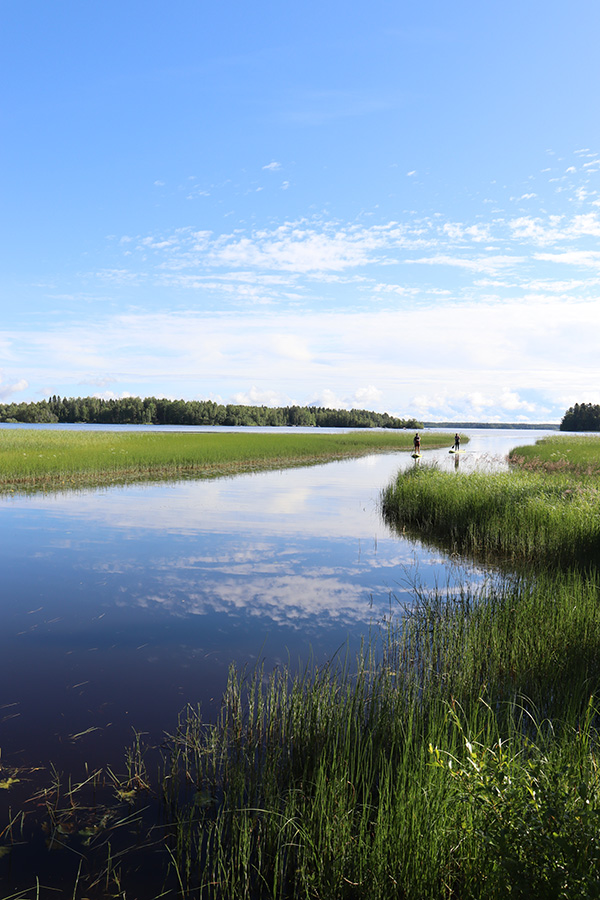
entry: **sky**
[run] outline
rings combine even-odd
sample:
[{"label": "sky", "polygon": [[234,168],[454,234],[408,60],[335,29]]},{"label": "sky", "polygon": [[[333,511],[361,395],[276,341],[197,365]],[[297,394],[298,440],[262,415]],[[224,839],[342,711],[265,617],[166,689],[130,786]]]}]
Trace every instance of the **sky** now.
[{"label": "sky", "polygon": [[600,403],[600,4],[595,0],[518,0],[342,3],[338,0],[216,3],[198,0],[0,0],[0,403],[35,401],[52,396],[152,396],[274,406],[293,404],[364,408],[427,421],[557,422],[574,402]]}]

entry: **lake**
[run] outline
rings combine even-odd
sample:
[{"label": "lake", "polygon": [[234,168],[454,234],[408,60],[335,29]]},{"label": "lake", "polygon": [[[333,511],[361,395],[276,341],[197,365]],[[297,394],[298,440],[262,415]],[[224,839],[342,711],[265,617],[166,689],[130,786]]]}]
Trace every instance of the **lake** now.
[{"label": "lake", "polygon": [[216,715],[231,661],[250,668],[263,661],[266,671],[277,665],[303,666],[310,658],[320,663],[355,647],[403,604],[412,604],[414,585],[445,587],[455,579],[481,579],[485,574],[473,567],[449,562],[441,552],[390,531],[379,514],[379,494],[400,468],[435,461],[441,466],[465,470],[503,466],[510,447],[533,442],[548,432],[472,429],[465,453],[455,459],[445,450],[424,452],[421,462],[404,453],[375,455],[355,460],[211,480],[194,480],[49,494],[10,495],[0,498],[0,564],[2,575],[0,602],[0,744],[3,765],[57,767],[65,773],[108,764],[118,767],[135,729],[155,744],[176,725],[178,714],[188,702],[201,704],[207,719]]}]

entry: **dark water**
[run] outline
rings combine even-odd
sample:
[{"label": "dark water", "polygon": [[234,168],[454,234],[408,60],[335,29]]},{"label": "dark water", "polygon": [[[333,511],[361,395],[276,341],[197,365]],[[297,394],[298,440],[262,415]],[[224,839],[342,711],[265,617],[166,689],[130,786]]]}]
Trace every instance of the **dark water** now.
[{"label": "dark water", "polygon": [[[287,662],[300,665],[311,657],[320,662],[353,645],[404,603],[412,603],[412,583],[445,585],[450,577],[480,578],[477,570],[450,571],[442,554],[391,533],[379,515],[379,493],[401,467],[416,464],[406,452],[310,467],[209,481],[192,481],[47,495],[0,497],[0,744],[3,764],[57,766],[65,771],[118,763],[136,728],[154,742],[175,727],[178,714],[188,702],[201,702],[207,717],[216,713],[231,661],[251,667],[263,659],[266,669]],[[499,466],[512,445],[535,442],[539,432],[474,431],[459,464],[444,450],[423,454],[448,467]]]},{"label": "dark water", "polygon": [[[402,602],[411,602],[411,581],[446,584],[448,566],[440,554],[390,533],[379,514],[379,493],[399,468],[415,463],[404,453],[212,481],[196,481],[0,499],[0,691],[0,743],[4,759],[16,753],[29,764],[59,758],[65,761],[81,757],[98,764],[122,749],[135,727],[157,738],[172,726],[186,702],[202,702],[207,711],[217,708],[230,661],[251,666],[263,658],[267,666],[314,657],[320,661],[366,633]],[[500,464],[509,447],[537,439],[537,433],[473,432],[468,452],[460,456],[460,467]],[[440,464],[454,466],[454,460],[444,451],[433,451]],[[91,727],[97,730],[73,739]]]}]

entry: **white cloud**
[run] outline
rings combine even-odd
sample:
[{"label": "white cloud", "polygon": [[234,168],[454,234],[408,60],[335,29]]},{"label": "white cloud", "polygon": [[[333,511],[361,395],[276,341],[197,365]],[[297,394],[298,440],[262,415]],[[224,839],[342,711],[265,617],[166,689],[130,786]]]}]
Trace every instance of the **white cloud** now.
[{"label": "white cloud", "polygon": [[363,388],[359,388],[355,393],[351,406],[354,408],[369,409],[382,409],[383,391],[373,385],[369,385]]},{"label": "white cloud", "polygon": [[477,243],[486,242],[491,240],[490,231],[490,226],[477,224],[476,225],[466,226],[462,223],[448,222],[442,226],[442,233],[455,241],[464,241],[469,240]]},{"label": "white cloud", "polygon": [[[439,385],[452,381],[445,403],[461,417],[476,418],[475,410],[485,411],[485,418],[518,412],[536,419],[531,390],[544,397],[544,409],[553,394],[575,393],[600,380],[600,304],[597,297],[572,303],[550,293],[527,300],[436,302],[395,310],[278,312],[228,315],[189,312],[98,316],[92,320],[57,323],[55,330],[41,329],[3,335],[12,344],[16,371],[5,366],[5,390],[26,389],[26,382],[55,385],[66,380],[80,389],[53,388],[52,393],[73,394],[108,392],[115,395],[156,393],[157,382],[166,396],[206,397],[209,393],[233,402],[283,403],[289,398],[300,404],[315,402],[325,406],[373,408],[399,415],[416,414],[427,398],[440,395]],[[441,408],[435,417],[445,417]]]},{"label": "white cloud", "polygon": [[25,378],[21,378],[13,383],[5,384],[4,379],[0,379],[0,397],[3,402],[14,402],[10,399],[14,395],[26,391],[29,386],[29,382]]},{"label": "white cloud", "polygon": [[289,405],[291,399],[274,390],[268,389],[259,389],[254,384],[247,392],[237,392],[232,394],[231,401],[233,404],[244,405],[274,407]]},{"label": "white cloud", "polygon": [[536,259],[569,265],[597,268],[600,267],[600,251],[588,250],[590,251],[580,250],[569,250],[569,251],[550,253],[539,253],[535,255]]},{"label": "white cloud", "polygon": [[98,399],[109,400],[123,399],[134,396],[134,395],[129,392],[125,391],[118,393],[111,391],[104,391],[102,392],[94,393],[93,396]]},{"label": "white cloud", "polygon": [[272,163],[267,164],[262,167],[263,170],[274,171],[281,169],[281,163],[274,161],[270,162]]},{"label": "white cloud", "polygon": [[469,258],[440,254],[430,257],[423,257],[415,259],[406,259],[407,264],[419,264],[459,268],[478,273],[494,273],[516,266],[523,261],[523,257],[496,255],[492,256]]}]

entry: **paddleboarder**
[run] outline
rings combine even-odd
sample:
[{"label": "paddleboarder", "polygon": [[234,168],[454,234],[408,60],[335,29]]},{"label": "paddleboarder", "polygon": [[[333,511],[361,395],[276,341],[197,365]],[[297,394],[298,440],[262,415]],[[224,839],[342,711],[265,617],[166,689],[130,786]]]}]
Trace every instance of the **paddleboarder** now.
[{"label": "paddleboarder", "polygon": [[417,432],[414,437],[413,443],[414,447],[414,453],[417,455],[421,454],[420,453],[420,445],[421,441],[419,433]]},{"label": "paddleboarder", "polygon": [[460,435],[456,432],[454,439],[454,451],[457,452],[460,450]]}]

